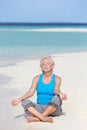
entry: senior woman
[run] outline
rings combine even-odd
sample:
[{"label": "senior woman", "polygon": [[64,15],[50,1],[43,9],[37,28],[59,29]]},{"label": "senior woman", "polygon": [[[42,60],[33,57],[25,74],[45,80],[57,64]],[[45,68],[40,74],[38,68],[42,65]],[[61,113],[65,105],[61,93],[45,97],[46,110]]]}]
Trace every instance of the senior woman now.
[{"label": "senior woman", "polygon": [[[53,73],[54,63],[52,58],[50,57],[45,57],[40,60],[40,65],[42,72],[42,73],[34,77],[32,81],[32,84],[28,92],[21,97],[13,100],[12,103],[12,105],[16,106],[17,105],[21,102],[23,107],[24,107],[25,112],[27,115],[26,121],[27,120],[29,122],[41,121],[46,122],[53,122],[53,120],[52,116],[58,116],[62,114],[62,110],[61,106],[62,104],[62,100],[66,100],[67,98],[66,94],[65,94],[60,91],[61,79],[61,78]],[[37,91],[37,103],[32,102],[29,98],[34,95],[35,91]]]}]

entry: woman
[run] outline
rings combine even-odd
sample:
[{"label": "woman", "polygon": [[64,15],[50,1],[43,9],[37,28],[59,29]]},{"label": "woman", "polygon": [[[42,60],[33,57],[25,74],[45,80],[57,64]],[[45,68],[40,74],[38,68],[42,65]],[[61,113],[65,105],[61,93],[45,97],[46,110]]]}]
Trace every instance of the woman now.
[{"label": "woman", "polygon": [[[22,102],[22,106],[23,106],[25,111],[28,115],[28,117],[26,118],[28,122],[40,121],[47,122],[53,122],[53,120],[52,116],[58,116],[62,114],[62,110],[61,106],[62,104],[62,100],[66,100],[67,98],[66,94],[65,94],[60,91],[61,79],[60,77],[53,74],[54,63],[51,57],[45,57],[40,61],[40,65],[42,70],[42,74],[35,76],[32,82],[32,84],[29,90],[26,94],[19,98],[15,99],[12,101],[12,105],[16,106],[17,105],[21,102]],[[34,95],[35,91],[37,91],[37,103],[34,103],[31,101],[27,99]]]}]

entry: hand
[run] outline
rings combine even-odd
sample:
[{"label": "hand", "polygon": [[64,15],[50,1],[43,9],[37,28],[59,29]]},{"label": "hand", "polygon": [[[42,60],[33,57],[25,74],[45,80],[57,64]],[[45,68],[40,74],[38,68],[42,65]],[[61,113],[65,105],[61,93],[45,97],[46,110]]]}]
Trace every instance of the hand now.
[{"label": "hand", "polygon": [[60,93],[59,95],[62,100],[67,100],[67,95],[63,93]]},{"label": "hand", "polygon": [[18,99],[14,99],[11,103],[12,105],[17,106],[21,101],[19,98]]}]

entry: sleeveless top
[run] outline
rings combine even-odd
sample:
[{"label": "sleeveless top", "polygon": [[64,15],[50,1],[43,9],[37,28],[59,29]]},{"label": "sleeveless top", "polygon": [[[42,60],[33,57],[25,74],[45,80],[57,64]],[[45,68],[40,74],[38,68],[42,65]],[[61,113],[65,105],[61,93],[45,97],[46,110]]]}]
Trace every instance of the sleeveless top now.
[{"label": "sleeveless top", "polygon": [[47,105],[52,99],[54,97],[55,93],[54,94],[55,82],[55,77],[56,77],[53,73],[52,76],[51,81],[48,83],[47,84],[43,82],[43,74],[40,74],[37,86],[36,90],[37,92],[37,104]]}]

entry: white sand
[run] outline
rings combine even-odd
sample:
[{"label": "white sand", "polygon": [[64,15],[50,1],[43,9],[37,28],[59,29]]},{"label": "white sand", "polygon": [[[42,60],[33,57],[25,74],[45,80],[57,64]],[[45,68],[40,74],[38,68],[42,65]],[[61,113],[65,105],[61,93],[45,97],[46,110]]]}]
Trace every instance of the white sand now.
[{"label": "white sand", "polygon": [[[82,129],[87,130],[87,53],[74,53],[68,54],[59,54],[53,55],[53,57],[55,64],[54,72],[62,78],[61,90],[66,93],[67,93],[68,97],[68,101],[63,101],[63,105],[62,107],[65,114],[65,115],[58,117],[54,117],[54,123],[45,123],[41,122],[33,123],[27,123],[24,117],[24,113],[23,109],[20,104],[19,106],[15,107],[14,108],[11,104],[11,100],[15,98],[16,97],[22,96],[29,88],[31,84],[31,82],[34,76],[41,73],[39,66],[39,60],[31,60],[23,62],[21,62],[13,66],[1,67],[0,70],[0,98],[1,102],[0,107],[0,129],[3,130],[31,130],[29,129],[36,130],[59,130],[84,130]],[[36,96],[35,95],[30,99],[34,101],[35,101]]]}]

